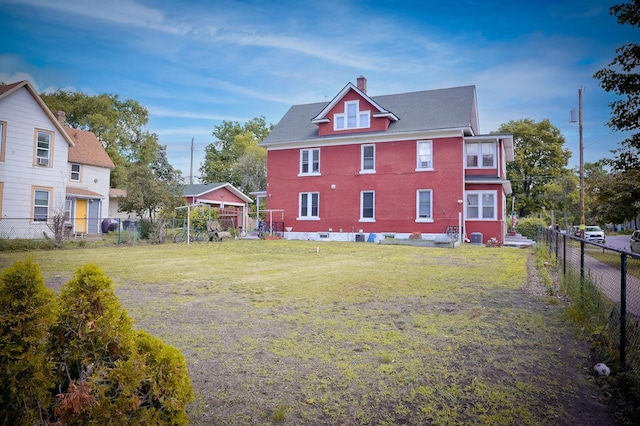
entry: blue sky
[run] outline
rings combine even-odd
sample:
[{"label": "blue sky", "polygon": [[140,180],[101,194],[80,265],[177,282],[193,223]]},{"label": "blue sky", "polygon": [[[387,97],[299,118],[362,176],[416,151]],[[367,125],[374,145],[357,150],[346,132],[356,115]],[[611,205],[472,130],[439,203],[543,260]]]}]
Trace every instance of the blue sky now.
[{"label": "blue sky", "polygon": [[40,91],[75,90],[89,94],[114,93],[125,99],[133,99],[149,110],[148,130],[157,134],[167,150],[170,163],[189,177],[191,142],[194,138],[194,182],[203,158],[205,146],[213,142],[212,129],[223,120],[244,121],[263,115],[269,123],[277,123],[291,105],[330,100],[349,82],[364,74],[368,81],[368,94],[373,96],[468,85],[476,85],[481,133],[489,133],[510,120],[548,118],[566,137],[566,147],[573,152],[570,167],[579,165],[578,125],[569,123],[569,111],[578,106],[578,89],[583,88],[584,155],[587,163],[603,158],[626,136],[604,126],[610,117],[609,103],[617,98],[604,92],[592,75],[609,64],[622,44],[638,40],[638,30],[618,24],[607,9],[622,0],[548,0],[360,1],[338,0],[312,1],[101,0],[0,0],[0,81],[7,83],[27,79]]}]

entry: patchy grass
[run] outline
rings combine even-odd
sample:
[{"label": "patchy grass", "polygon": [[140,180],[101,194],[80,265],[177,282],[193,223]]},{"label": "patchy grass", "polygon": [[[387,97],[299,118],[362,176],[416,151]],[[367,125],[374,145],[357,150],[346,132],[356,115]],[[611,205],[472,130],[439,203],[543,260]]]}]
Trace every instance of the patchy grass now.
[{"label": "patchy grass", "polygon": [[[359,243],[327,243],[276,241],[227,241],[215,244],[129,246],[35,252],[31,253],[53,289],[67,280],[78,266],[91,262],[100,265],[114,280],[119,297],[139,326],[181,349],[188,360],[191,377],[198,396],[189,413],[193,424],[247,425],[260,424],[312,425],[471,424],[511,425],[568,424],[609,424],[610,420],[599,401],[599,391],[585,371],[588,351],[561,319],[562,308],[528,296],[521,290],[527,279],[527,250],[465,246],[455,250]],[[25,253],[3,253],[0,268],[25,257]]]}]

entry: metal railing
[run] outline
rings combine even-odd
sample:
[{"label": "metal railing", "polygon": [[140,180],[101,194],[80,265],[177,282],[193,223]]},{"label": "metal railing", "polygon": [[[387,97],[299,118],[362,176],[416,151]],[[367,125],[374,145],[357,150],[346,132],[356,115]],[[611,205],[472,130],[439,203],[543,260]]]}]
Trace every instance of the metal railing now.
[{"label": "metal railing", "polygon": [[640,255],[589,241],[551,229],[539,229],[537,235],[538,246],[546,250],[555,260],[558,271],[562,276],[561,289],[569,295],[573,304],[578,308],[583,320],[590,324],[596,352],[600,350],[599,358],[616,364],[621,371],[628,371],[640,378]]}]

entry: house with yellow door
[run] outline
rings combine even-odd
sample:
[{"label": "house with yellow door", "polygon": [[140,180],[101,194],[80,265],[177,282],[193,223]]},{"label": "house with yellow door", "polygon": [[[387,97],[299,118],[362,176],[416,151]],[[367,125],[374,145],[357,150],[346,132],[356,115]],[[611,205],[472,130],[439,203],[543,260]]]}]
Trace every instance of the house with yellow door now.
[{"label": "house with yellow door", "polygon": [[[68,180],[66,188],[65,209],[65,217],[75,233],[86,233],[93,234],[101,232],[101,223],[103,219],[108,217],[109,209],[109,198],[110,172],[115,166],[94,133],[73,128],[65,127],[66,132],[74,142],[74,146],[69,148],[68,161]],[[54,113],[58,121],[64,124],[65,112],[59,111]]]},{"label": "house with yellow door", "polygon": [[51,223],[54,216],[64,215],[68,225],[74,233],[99,233],[102,219],[107,217],[109,205],[110,172],[114,165],[93,133],[65,127],[64,113],[53,114],[42,100],[33,86],[27,80],[0,86],[0,238],[40,238],[53,236]]}]

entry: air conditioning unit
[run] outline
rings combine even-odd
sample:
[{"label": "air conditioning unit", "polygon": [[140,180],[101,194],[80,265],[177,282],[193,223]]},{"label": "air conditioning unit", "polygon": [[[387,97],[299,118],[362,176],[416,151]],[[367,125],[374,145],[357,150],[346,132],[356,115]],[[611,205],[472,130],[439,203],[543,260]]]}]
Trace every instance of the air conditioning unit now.
[{"label": "air conditioning unit", "polygon": [[41,166],[48,166],[49,164],[49,160],[48,158],[44,158],[38,157],[37,160],[37,164]]}]

